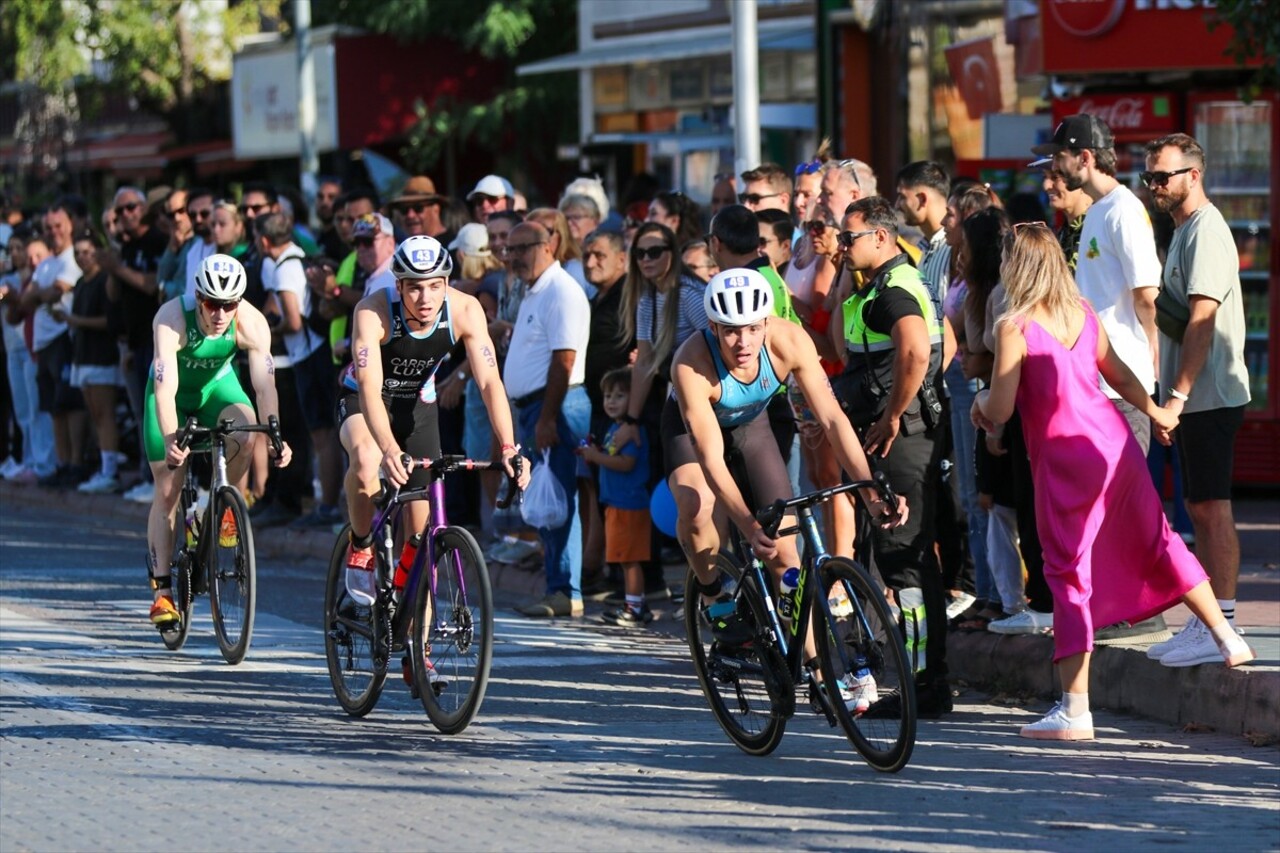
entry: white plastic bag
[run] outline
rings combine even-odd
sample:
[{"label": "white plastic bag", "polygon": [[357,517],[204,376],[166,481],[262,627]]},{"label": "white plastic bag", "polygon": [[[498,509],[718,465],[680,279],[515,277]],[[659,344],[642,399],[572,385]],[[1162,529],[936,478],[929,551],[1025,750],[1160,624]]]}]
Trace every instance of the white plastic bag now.
[{"label": "white plastic bag", "polygon": [[568,501],[562,486],[555,477],[549,465],[550,449],[543,451],[542,465],[535,465],[528,485],[523,494],[521,513],[525,523],[534,528],[556,528],[562,526],[568,519],[569,513]]}]

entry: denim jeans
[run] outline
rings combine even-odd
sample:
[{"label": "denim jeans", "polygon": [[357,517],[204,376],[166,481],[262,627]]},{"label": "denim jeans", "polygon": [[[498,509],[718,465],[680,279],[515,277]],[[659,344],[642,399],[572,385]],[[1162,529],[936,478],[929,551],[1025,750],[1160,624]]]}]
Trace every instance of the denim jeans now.
[{"label": "denim jeans", "polygon": [[961,502],[967,518],[969,548],[974,567],[975,594],[979,600],[996,601],[999,597],[988,558],[987,541],[988,513],[978,504],[976,488],[975,465],[976,430],[971,421],[970,413],[976,393],[976,382],[965,379],[960,366],[953,364],[944,374],[944,382],[951,396],[951,423],[955,452],[955,469],[959,474]]},{"label": "denim jeans", "polygon": [[[553,473],[563,488],[570,507],[569,521],[557,528],[539,528],[538,532],[544,547],[544,567],[548,594],[563,592],[575,601],[581,601],[582,534],[577,505],[577,468],[579,459],[575,452],[581,442],[589,435],[591,407],[587,394],[581,385],[568,390],[556,420],[559,443],[550,451],[550,463]],[[527,454],[540,462],[541,454],[536,450],[535,431],[544,403],[539,400],[516,409],[517,427],[521,442]]]}]

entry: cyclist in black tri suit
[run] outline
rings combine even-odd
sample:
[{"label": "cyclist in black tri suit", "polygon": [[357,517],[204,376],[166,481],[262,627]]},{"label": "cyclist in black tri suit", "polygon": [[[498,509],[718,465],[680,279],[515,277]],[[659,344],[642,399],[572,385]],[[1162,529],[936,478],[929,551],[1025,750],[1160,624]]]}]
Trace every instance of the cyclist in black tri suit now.
[{"label": "cyclist in black tri suit", "polygon": [[[772,290],[767,280],[754,269],[728,269],[711,278],[703,298],[711,329],[686,341],[676,353],[672,371],[674,399],[667,400],[662,425],[670,486],[678,507],[677,537],[694,570],[704,612],[718,638],[726,642],[743,642],[740,624],[721,617],[732,613],[732,602],[720,601],[721,581],[713,562],[722,542],[716,522],[717,507],[733,523],[779,580],[786,568],[800,566],[795,534],[773,540],[765,535],[753,512],[780,498],[792,497],[788,475],[768,421],[767,406],[777,387],[793,375],[844,470],[856,480],[871,479],[870,469],[854,430],[835,399],[813,343],[801,327],[785,321],[773,322]],[[902,498],[896,508],[885,508],[873,488],[863,492],[868,505],[881,512],[881,524],[901,525],[908,511]],[[738,452],[756,507],[750,506],[728,465],[725,452],[731,448]],[[814,653],[811,635],[805,643],[810,658]]]},{"label": "cyclist in black tri suit", "polygon": [[[406,239],[394,253],[391,269],[396,279],[395,289],[375,292],[358,303],[354,314],[353,361],[342,378],[344,392],[337,403],[341,443],[350,460],[345,485],[352,531],[346,573],[348,591],[357,602],[370,603],[376,594],[371,547],[372,498],[379,490],[379,467],[394,486],[425,485],[425,472],[411,472],[402,465],[401,454],[434,458],[440,455],[435,373],[454,345],[463,342],[496,436],[500,438],[504,465],[513,476],[510,459],[518,453],[507,396],[500,376],[484,310],[475,298],[447,286],[452,263],[449,253],[434,237],[416,236]],[[412,531],[420,531],[427,519],[427,502],[410,502],[405,509]],[[521,471],[521,487],[529,474]]]}]

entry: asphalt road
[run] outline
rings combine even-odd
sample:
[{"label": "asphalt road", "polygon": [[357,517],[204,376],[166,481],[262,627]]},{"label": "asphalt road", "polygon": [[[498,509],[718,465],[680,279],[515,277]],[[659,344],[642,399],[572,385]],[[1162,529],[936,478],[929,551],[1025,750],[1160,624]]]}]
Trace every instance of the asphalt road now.
[{"label": "asphalt road", "polygon": [[501,593],[492,684],[476,723],[457,737],[438,734],[403,685],[390,681],[378,708],[363,721],[347,718],[331,695],[320,632],[323,566],[316,563],[262,562],[257,631],[247,660],[235,668],[222,663],[209,627],[207,600],[197,601],[198,619],[185,649],[168,653],[148,624],[141,530],[117,530],[93,518],[50,519],[46,511],[0,506],[0,850],[265,850],[372,849],[516,850],[899,849],[903,850],[1276,849],[1280,842],[1280,751],[1218,734],[1180,731],[1161,723],[1095,711],[1098,742],[1047,746],[1017,739],[1017,727],[1043,713],[1044,705],[993,704],[985,695],[962,691],[954,715],[922,723],[912,764],[894,777],[874,772],[823,722],[801,709],[774,756],[748,757],[728,743],[704,705],[682,639],[659,632],[631,633],[585,622],[535,622],[516,616]]}]

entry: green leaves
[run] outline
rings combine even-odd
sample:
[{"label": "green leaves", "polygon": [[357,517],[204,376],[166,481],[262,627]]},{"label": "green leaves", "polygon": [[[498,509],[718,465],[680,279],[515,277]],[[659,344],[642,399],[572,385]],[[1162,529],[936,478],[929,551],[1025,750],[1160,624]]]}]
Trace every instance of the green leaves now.
[{"label": "green leaves", "polygon": [[1262,90],[1280,88],[1280,7],[1276,3],[1257,0],[1217,0],[1216,8],[1206,16],[1210,31],[1225,23],[1233,27],[1235,34],[1229,47],[1230,54],[1243,66],[1246,62],[1262,57],[1264,63],[1254,71],[1242,94],[1248,101],[1258,96]]}]

